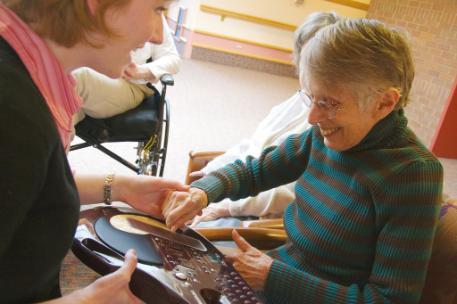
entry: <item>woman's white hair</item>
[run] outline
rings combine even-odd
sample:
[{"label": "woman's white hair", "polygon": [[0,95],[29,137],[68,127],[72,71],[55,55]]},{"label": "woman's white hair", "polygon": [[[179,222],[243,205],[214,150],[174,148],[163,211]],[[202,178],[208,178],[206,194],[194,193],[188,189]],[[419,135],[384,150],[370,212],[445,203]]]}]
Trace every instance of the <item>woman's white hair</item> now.
[{"label": "woman's white hair", "polygon": [[397,107],[404,107],[407,103],[414,75],[414,66],[410,48],[407,42],[405,33],[397,29],[391,28],[379,21],[367,19],[341,19],[341,20],[320,30],[303,48],[300,61],[300,78],[303,83],[308,74],[329,86],[337,84],[350,89],[359,100],[359,106],[363,107],[367,101],[360,98],[371,91],[389,88],[396,88],[401,94]]}]

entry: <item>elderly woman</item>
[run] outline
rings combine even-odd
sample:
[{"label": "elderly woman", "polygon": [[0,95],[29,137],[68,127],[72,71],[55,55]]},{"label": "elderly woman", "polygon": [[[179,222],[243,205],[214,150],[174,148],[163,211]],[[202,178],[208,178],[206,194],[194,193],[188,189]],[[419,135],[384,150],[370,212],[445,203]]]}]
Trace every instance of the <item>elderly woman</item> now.
[{"label": "elderly woman", "polygon": [[19,0],[1,0],[0,5],[0,141],[2,157],[0,163],[0,303],[28,303],[44,301],[55,303],[136,303],[140,302],[129,290],[130,277],[136,266],[136,257],[133,251],[127,252],[124,266],[114,273],[100,279],[87,287],[60,298],[59,279],[60,265],[71,245],[78,220],[80,204],[98,203],[121,199],[136,208],[154,215],[160,215],[161,205],[169,189],[187,189],[178,183],[150,177],[129,176],[73,175],[66,157],[65,150],[69,143],[73,115],[81,104],[70,73],[75,67],[88,66],[113,77],[120,75],[123,67],[129,63],[129,52],[150,40],[160,44],[162,40],[162,14],[169,2],[164,0],[51,0],[41,1]]},{"label": "elderly woman", "polygon": [[408,127],[403,108],[407,103],[414,72],[410,49],[401,33],[377,21],[364,19],[340,21],[323,29],[307,43],[301,55],[301,81],[303,101],[311,108],[308,120],[314,126],[302,134],[289,136],[280,146],[267,148],[258,159],[249,157],[243,162],[238,160],[192,184],[191,195],[175,192],[164,211],[168,225],[174,228],[181,226],[209,202],[218,201],[226,197],[237,199],[298,179],[295,189],[296,198],[284,211],[284,224],[289,238],[286,244],[266,254],[252,247],[237,234],[232,234],[241,251],[231,256],[234,266],[253,287],[262,291],[268,303],[418,303],[422,291],[439,212],[442,187],[442,167],[438,161],[423,145]]}]

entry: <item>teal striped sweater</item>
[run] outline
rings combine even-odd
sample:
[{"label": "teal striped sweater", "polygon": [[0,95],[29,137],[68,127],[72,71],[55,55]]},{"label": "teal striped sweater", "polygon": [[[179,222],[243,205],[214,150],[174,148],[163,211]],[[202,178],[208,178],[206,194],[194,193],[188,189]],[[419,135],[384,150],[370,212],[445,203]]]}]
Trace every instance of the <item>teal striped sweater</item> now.
[{"label": "teal striped sweater", "polygon": [[258,159],[248,157],[245,162],[237,161],[192,184],[206,192],[210,201],[219,201],[226,197],[237,199],[253,195],[276,186],[297,180],[295,191],[296,199],[285,209],[284,222],[289,239],[287,243],[269,253],[274,259],[263,291],[268,303],[415,303],[419,301],[429,259],[440,207],[442,188],[442,167],[437,159],[425,148],[408,128],[403,109],[392,113],[377,124],[358,145],[344,152],[337,152],[326,147],[317,128],[313,128],[300,135],[292,135],[280,146],[267,148]]}]

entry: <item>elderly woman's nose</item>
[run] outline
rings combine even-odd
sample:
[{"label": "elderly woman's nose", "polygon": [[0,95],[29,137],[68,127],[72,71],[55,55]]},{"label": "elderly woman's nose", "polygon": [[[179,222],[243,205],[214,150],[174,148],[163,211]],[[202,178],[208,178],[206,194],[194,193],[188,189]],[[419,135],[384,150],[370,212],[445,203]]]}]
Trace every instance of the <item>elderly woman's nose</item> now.
[{"label": "elderly woman's nose", "polygon": [[327,114],[325,110],[319,107],[314,104],[312,104],[308,117],[308,122],[313,125],[315,125],[320,122],[326,119],[327,118]]}]

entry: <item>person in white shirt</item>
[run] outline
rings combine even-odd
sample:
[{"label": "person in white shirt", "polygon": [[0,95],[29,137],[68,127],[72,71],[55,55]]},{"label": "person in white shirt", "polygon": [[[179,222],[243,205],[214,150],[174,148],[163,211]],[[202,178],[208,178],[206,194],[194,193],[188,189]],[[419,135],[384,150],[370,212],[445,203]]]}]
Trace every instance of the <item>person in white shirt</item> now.
[{"label": "person in white shirt", "polygon": [[[71,74],[76,78],[77,84],[77,91],[84,101],[81,110],[73,116],[73,121],[74,126],[87,115],[96,118],[107,118],[127,111],[134,108],[140,104],[144,98],[155,93],[150,88],[145,85],[149,82],[153,84],[159,81],[160,77],[164,74],[176,74],[179,70],[181,60],[174,43],[171,31],[164,19],[163,26],[163,43],[157,44],[146,42],[142,47],[131,52],[131,63],[125,67],[121,77],[114,79],[107,76],[87,67],[78,68]],[[153,62],[147,62],[150,57]]]},{"label": "person in white shirt", "polygon": [[[302,132],[310,127],[307,118],[309,110],[303,103],[297,92],[284,102],[272,108],[269,114],[258,126],[251,138],[244,140],[210,162],[200,171],[190,173],[195,177],[203,176],[217,169],[238,159],[244,159],[249,155],[257,158],[266,147],[277,145],[286,139],[289,135]],[[295,182],[260,193],[254,197],[249,197],[235,201],[226,198],[220,202],[211,204],[203,210],[202,215],[195,218],[191,225],[195,226],[201,222],[215,220],[221,217],[236,216],[257,216],[261,218],[277,218],[282,216],[284,208],[294,199]],[[294,43],[294,63],[297,69],[299,68],[299,56],[302,48],[308,40],[314,36],[321,28],[336,22],[342,18],[334,13],[312,13],[295,32]]]}]

